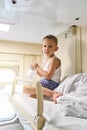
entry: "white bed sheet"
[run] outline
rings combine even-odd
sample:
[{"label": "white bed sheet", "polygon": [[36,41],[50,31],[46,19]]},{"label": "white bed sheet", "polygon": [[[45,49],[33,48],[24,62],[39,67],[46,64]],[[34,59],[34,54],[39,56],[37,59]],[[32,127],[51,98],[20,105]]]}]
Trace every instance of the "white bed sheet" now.
[{"label": "white bed sheet", "polygon": [[[77,118],[76,117],[64,116],[64,114],[62,112],[60,108],[60,104],[55,104],[51,101],[44,100],[44,115],[46,119],[45,126],[44,124],[43,130],[86,130],[87,128],[87,119]],[[24,94],[15,94],[14,97],[15,102],[20,105],[22,109],[26,111],[26,114],[27,112],[30,116],[31,115],[33,121],[36,114],[37,108],[36,101],[37,103],[36,99],[30,97]]]},{"label": "white bed sheet", "polygon": [[[44,124],[43,130],[86,130],[87,128],[87,93],[87,73],[82,73],[74,75],[73,75],[66,78],[59,86],[57,90],[58,91],[63,92],[64,95],[57,99],[58,103],[59,104],[55,104],[51,101],[44,100],[44,112],[43,114],[46,119],[45,126]],[[23,110],[28,114],[31,115],[33,121],[37,111],[37,99],[32,98],[25,94],[21,93],[15,93],[13,98],[14,100],[21,108]],[[76,115],[75,112],[73,115],[73,111],[75,111],[76,111]],[[73,107],[73,104],[75,106]],[[68,111],[68,115],[67,113]],[[81,113],[82,111],[82,115]]]}]

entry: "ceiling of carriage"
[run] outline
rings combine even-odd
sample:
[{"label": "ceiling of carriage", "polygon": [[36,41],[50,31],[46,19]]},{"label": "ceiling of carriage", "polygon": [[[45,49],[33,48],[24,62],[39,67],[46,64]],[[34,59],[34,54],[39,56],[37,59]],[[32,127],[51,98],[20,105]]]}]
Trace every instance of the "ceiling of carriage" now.
[{"label": "ceiling of carriage", "polygon": [[[0,39],[3,40],[10,40],[24,42],[31,42],[40,43],[42,38],[46,35],[48,34],[52,34],[57,35],[62,32],[69,28],[70,26],[74,25],[83,26],[87,26],[87,0],[0,0],[0,23],[6,23],[10,24],[10,28],[8,32],[4,32],[0,31]],[[79,20],[75,20],[78,18],[79,18]]]}]

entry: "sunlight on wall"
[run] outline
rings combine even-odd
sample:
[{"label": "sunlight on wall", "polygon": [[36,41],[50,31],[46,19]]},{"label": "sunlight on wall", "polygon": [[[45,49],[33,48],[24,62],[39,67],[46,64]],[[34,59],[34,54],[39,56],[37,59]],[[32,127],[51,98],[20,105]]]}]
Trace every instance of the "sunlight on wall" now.
[{"label": "sunlight on wall", "polygon": [[15,71],[11,69],[6,69],[2,68],[1,70],[0,68],[0,82],[6,83],[7,82],[12,82],[16,76]]}]

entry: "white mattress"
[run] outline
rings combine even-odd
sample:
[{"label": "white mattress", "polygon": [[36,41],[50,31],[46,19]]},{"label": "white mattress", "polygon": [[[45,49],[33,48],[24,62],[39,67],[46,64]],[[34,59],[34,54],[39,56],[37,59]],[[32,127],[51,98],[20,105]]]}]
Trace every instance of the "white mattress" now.
[{"label": "white mattress", "polygon": [[[44,100],[44,115],[46,119],[45,126],[44,125],[43,130],[86,130],[87,128],[87,119],[72,117],[68,116],[64,116],[64,114],[62,112],[60,108],[60,104],[55,104],[51,101],[48,101]],[[28,96],[24,94],[15,94],[14,97],[14,101],[22,108],[20,109],[26,111],[26,113],[32,116],[32,118],[33,120],[36,114],[37,108],[37,100]]]},{"label": "white mattress", "polygon": [[[46,119],[45,126],[44,124],[43,130],[86,130],[87,128],[87,73],[81,73],[79,74],[73,75],[66,78],[59,86],[59,87],[55,90],[63,93],[63,96],[62,96],[57,99],[58,103],[59,104],[55,104],[51,101],[44,100],[44,116]],[[22,93],[16,92],[13,97],[14,100],[19,107],[20,105],[20,109],[23,113],[23,110],[31,119],[32,117],[32,119],[34,123],[34,118],[37,112],[37,99],[32,98],[27,95]]]}]

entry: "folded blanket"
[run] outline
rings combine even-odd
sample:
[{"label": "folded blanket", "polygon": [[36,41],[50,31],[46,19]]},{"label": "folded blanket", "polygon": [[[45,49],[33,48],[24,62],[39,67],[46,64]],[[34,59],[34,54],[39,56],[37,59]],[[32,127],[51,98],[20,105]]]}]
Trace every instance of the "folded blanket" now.
[{"label": "folded blanket", "polygon": [[69,116],[71,116],[83,118],[87,118],[87,101],[86,103],[87,99],[87,73],[79,73],[81,74],[77,74],[72,76],[67,77],[61,84],[57,90],[64,93],[64,95],[60,97],[57,98],[58,105],[59,104],[61,105],[61,109],[64,115]]},{"label": "folded blanket", "polygon": [[62,105],[61,104],[61,109],[64,115],[66,116],[70,116],[82,118],[86,118],[87,120],[87,108],[86,106],[86,110],[83,108],[81,104],[74,102],[69,102],[67,103],[66,103]]}]

